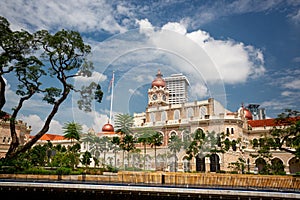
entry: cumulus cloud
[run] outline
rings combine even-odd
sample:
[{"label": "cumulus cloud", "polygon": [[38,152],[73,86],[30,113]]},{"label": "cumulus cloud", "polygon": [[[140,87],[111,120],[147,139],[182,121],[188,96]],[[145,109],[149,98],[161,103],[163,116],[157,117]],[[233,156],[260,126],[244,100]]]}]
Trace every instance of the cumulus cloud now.
[{"label": "cumulus cloud", "polygon": [[94,0],[88,1],[78,0],[69,2],[56,0],[50,1],[35,1],[17,0],[15,1],[5,0],[1,4],[1,14],[12,22],[12,28],[17,29],[23,28],[34,31],[41,29],[56,30],[64,28],[88,32],[98,30],[102,30],[113,33],[119,32],[123,32],[127,29],[120,26],[116,21],[114,17],[114,12],[112,6],[103,0]]},{"label": "cumulus cloud", "polygon": [[[22,115],[21,114],[20,119],[26,122],[32,128],[31,135],[34,135],[38,133],[41,129],[44,124],[44,120],[42,120],[39,116],[34,114],[35,115],[27,115],[29,116]],[[62,127],[64,126],[60,122],[56,120],[52,120],[50,124],[50,128],[48,132],[46,133],[59,134],[63,134]]]},{"label": "cumulus cloud", "polygon": [[93,82],[98,83],[104,82],[107,78],[107,76],[103,74],[96,71],[93,71],[91,77],[87,77],[79,76],[74,78],[75,80],[75,84],[78,88],[79,87],[83,85],[86,85]]},{"label": "cumulus cloud", "polygon": [[[229,39],[221,40],[212,38],[209,33],[202,30],[198,30],[191,32],[187,32],[186,28],[182,24],[175,22],[170,22],[162,26],[161,32],[152,32],[152,34],[147,33],[150,42],[151,42],[159,48],[163,48],[180,54],[185,58],[191,60],[195,59],[203,54],[199,49],[204,51],[212,61],[212,63],[208,63],[209,61],[203,59],[200,63],[195,63],[201,65],[201,71],[205,76],[207,81],[218,79],[218,76],[215,76],[215,72],[217,71],[224,82],[228,84],[234,84],[244,82],[249,78],[255,78],[263,75],[265,71],[263,54],[261,50],[249,45]],[[173,32],[183,36],[188,39],[181,38],[169,32]],[[193,44],[186,41],[189,39],[199,46],[197,47],[193,46]],[[147,27],[151,27],[150,23],[146,18],[143,22],[147,22]],[[141,24],[140,28],[142,31],[145,25]],[[163,31],[170,31],[166,33]],[[214,70],[211,68],[217,68]]]}]

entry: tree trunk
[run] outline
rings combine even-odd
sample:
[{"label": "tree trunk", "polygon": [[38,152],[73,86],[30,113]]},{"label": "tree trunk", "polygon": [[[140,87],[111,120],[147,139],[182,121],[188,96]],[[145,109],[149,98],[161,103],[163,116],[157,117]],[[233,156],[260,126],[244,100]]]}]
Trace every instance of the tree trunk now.
[{"label": "tree trunk", "polygon": [[44,124],[44,125],[40,131],[30,140],[21,148],[16,148],[12,151],[11,152],[6,154],[6,157],[11,158],[12,158],[20,153],[26,152],[29,149],[48,131],[50,126],[50,124],[55,115],[58,111],[60,105],[64,102],[68,95],[71,89],[67,88],[67,84],[65,83],[64,91],[62,97],[56,101],[56,102],[53,107]]},{"label": "tree trunk", "polygon": [[25,101],[29,99],[33,96],[34,92],[33,91],[28,95],[26,96],[21,98],[17,106],[14,110],[12,115],[10,119],[10,129],[12,141],[10,145],[9,149],[6,155],[14,154],[12,153],[15,152],[19,145],[20,144],[19,139],[17,135],[15,126],[16,120],[18,113],[22,107],[24,102]]},{"label": "tree trunk", "polygon": [[0,98],[1,96],[0,101],[0,112],[4,106],[6,102],[5,93],[5,89],[6,85],[3,77],[1,75],[0,78]]},{"label": "tree trunk", "polygon": [[114,162],[115,160],[114,165],[115,169],[116,167],[117,156],[116,158],[117,154],[115,150],[114,155]]},{"label": "tree trunk", "polygon": [[175,152],[174,154],[174,158],[175,162],[174,160],[175,166],[174,165],[175,169],[174,167],[175,172],[177,172],[177,157]]},{"label": "tree trunk", "polygon": [[145,171],[146,157],[146,144],[144,142],[144,158],[143,162],[144,160],[143,167],[144,171]]},{"label": "tree trunk", "polygon": [[123,164],[123,169],[125,169],[125,159],[124,161],[125,157],[125,150],[123,150],[123,157],[122,162],[123,160],[122,166]]},{"label": "tree trunk", "polygon": [[155,172],[157,169],[157,164],[156,151],[156,145],[154,145],[154,149],[155,163]]}]

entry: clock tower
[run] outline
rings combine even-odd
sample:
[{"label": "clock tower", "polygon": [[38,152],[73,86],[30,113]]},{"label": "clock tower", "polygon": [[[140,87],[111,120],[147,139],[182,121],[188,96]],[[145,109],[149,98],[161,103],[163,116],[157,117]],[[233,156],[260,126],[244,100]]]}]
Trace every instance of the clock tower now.
[{"label": "clock tower", "polygon": [[156,79],[152,81],[151,87],[148,91],[148,107],[157,106],[164,106],[169,104],[169,92],[166,86],[166,82],[165,81],[162,77],[164,75],[162,75],[160,70],[158,70],[156,77]]}]

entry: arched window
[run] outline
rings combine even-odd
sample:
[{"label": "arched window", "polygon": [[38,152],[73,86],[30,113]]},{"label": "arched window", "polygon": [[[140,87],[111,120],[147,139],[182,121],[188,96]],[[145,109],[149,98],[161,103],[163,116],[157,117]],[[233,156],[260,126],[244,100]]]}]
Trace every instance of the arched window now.
[{"label": "arched window", "polygon": [[166,111],[163,111],[161,114],[161,121],[166,121],[167,119],[167,115]]},{"label": "arched window", "polygon": [[271,167],[274,174],[283,174],[284,172],[284,165],[282,160],[278,158],[275,158],[271,160],[272,167],[271,165]]},{"label": "arched window", "polygon": [[207,113],[207,108],[205,106],[201,106],[200,109],[200,113],[199,111],[200,118],[204,118]]},{"label": "arched window", "polygon": [[237,143],[234,139],[231,143],[232,147],[232,150],[235,151],[237,150],[236,143]]},{"label": "arched window", "polygon": [[173,131],[170,133],[170,137],[175,136],[177,135],[175,131]]},{"label": "arched window", "polygon": [[186,155],[183,159],[184,168],[184,172],[189,172],[190,170],[190,162],[187,156]]},{"label": "arched window", "polygon": [[194,116],[194,112],[193,108],[188,108],[187,111],[187,118],[190,118]]},{"label": "arched window", "polygon": [[254,147],[258,147],[259,143],[257,139],[255,137],[252,141],[253,148]]},{"label": "arched window", "polygon": [[259,158],[257,159],[256,159],[255,163],[259,173],[265,173],[265,169],[266,171],[265,167],[267,163],[266,162],[263,158]]},{"label": "arched window", "polygon": [[180,111],[179,110],[175,110],[174,113],[174,120],[176,120],[180,119]]},{"label": "arched window", "polygon": [[219,164],[220,159],[218,155],[216,154],[212,154],[210,157],[210,172],[216,172],[220,171],[220,162]]},{"label": "arched window", "polygon": [[300,162],[299,158],[295,157],[294,156],[291,160],[290,159],[288,163],[289,165],[289,170],[291,174],[293,174],[297,172],[300,172]]},{"label": "arched window", "polygon": [[150,120],[151,122],[155,122],[156,121],[155,118],[155,113],[150,113]]}]

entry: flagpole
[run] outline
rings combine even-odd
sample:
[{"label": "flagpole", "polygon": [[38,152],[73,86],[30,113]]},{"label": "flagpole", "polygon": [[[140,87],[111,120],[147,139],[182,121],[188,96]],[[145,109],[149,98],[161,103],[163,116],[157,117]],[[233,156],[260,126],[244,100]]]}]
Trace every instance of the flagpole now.
[{"label": "flagpole", "polygon": [[110,108],[110,112],[109,123],[111,123],[112,117],[112,111],[113,99],[114,85],[114,70],[113,73],[112,78],[111,93],[111,97]]}]

